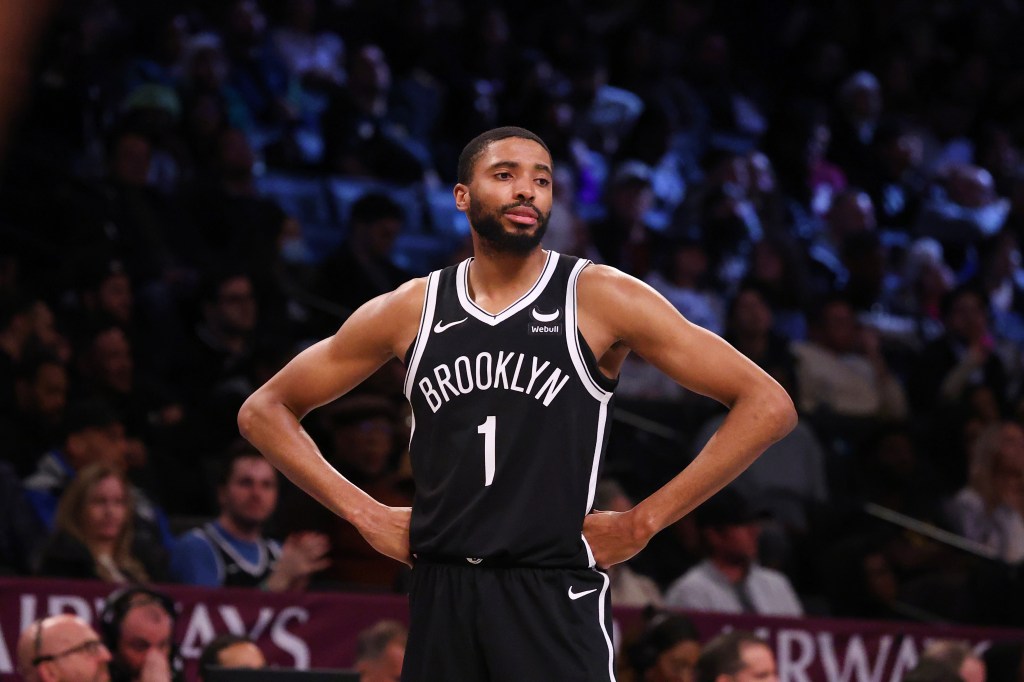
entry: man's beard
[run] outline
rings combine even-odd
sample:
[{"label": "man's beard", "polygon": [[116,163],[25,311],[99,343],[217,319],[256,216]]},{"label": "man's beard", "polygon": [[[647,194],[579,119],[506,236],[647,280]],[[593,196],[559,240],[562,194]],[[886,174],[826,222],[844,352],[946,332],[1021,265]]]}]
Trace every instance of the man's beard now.
[{"label": "man's beard", "polygon": [[[488,212],[485,207],[476,203],[471,203],[468,216],[472,228],[481,238],[485,246],[498,253],[524,255],[532,251],[540,244],[547,229],[550,213],[545,214],[529,204],[516,203],[503,206],[493,212]],[[520,207],[527,207],[537,211],[538,221],[532,233],[524,229],[511,231],[502,224],[502,216],[508,211]]]}]

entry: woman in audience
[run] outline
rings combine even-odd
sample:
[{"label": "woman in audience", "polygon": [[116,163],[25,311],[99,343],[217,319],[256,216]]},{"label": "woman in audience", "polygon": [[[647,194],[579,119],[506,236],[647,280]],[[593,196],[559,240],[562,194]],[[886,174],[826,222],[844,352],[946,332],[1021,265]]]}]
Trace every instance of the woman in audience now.
[{"label": "woman in audience", "polygon": [[39,575],[68,578],[97,579],[113,583],[144,583],[161,576],[163,572],[146,548],[135,541],[132,522],[133,514],[131,497],[124,475],[118,470],[105,464],[93,464],[82,469],[63,494],[58,505],[54,531],[43,549],[38,571]]},{"label": "woman in audience", "polygon": [[947,511],[952,527],[967,538],[981,543],[997,553],[999,558],[1010,563],[1017,563],[1024,560],[1024,448],[1024,429],[1017,423],[1007,421],[988,428],[979,435],[971,449],[968,467],[968,484],[950,500]]}]

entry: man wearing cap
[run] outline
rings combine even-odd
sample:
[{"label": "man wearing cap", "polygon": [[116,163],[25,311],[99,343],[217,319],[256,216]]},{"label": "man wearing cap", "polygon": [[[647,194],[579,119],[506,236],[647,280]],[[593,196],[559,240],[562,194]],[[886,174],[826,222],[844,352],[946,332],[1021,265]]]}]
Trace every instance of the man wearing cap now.
[{"label": "man wearing cap", "polygon": [[20,635],[17,646],[18,671],[25,682],[106,682],[110,680],[108,665],[111,660],[111,654],[93,628],[80,617],[68,614],[60,614],[38,620],[30,624]]},{"label": "man wearing cap", "polygon": [[696,509],[696,518],[708,551],[708,557],[688,571],[668,588],[665,600],[666,606],[725,613],[751,613],[780,616],[799,616],[803,613],[801,604],[787,577],[783,573],[758,565],[759,514],[732,488],[727,488]]}]

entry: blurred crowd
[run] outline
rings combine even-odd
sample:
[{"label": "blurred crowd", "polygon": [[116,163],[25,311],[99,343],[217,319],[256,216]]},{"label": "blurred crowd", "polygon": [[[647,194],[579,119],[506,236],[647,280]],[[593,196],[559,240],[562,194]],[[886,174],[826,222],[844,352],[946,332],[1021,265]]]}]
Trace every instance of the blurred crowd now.
[{"label": "blurred crowd", "polygon": [[[355,307],[406,280],[468,256],[467,225],[451,204],[457,155],[467,140],[493,125],[520,124],[546,139],[555,162],[555,201],[545,246],[621,268],[655,287],[690,320],[724,337],[786,387],[801,413],[800,425],[718,498],[661,534],[633,561],[612,571],[617,603],[789,615],[801,614],[1019,625],[1024,588],[1016,572],[1024,556],[1024,169],[1023,5],[962,0],[901,0],[824,3],[763,0],[551,0],[521,3],[438,0],[69,0],[58,7],[34,58],[27,104],[11,138],[0,181],[0,564],[10,573],[96,578],[116,583],[172,581],[269,589],[402,590],[405,568],[376,555],[351,528],[290,486],[236,436],[235,413],[245,397],[299,350],[334,331]],[[624,366],[598,508],[628,508],[687,464],[723,419],[723,407],[671,384],[637,357]],[[409,427],[401,363],[394,360],[357,391],[309,416],[303,425],[338,469],[384,503],[408,504],[414,494],[405,450]]]}]

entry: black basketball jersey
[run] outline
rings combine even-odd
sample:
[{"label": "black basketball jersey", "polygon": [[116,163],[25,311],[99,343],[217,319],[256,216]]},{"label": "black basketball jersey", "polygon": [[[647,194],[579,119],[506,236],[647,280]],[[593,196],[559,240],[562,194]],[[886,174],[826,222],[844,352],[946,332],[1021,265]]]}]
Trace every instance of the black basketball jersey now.
[{"label": "black basketball jersey", "polygon": [[416,489],[411,526],[411,551],[419,557],[543,567],[593,567],[594,558],[582,535],[583,518],[592,508],[598,474],[607,438],[614,382],[601,374],[576,325],[576,282],[589,262],[550,251],[541,275],[533,287],[508,308],[494,316],[475,305],[468,293],[468,275],[472,259],[430,274],[418,335],[408,355],[405,393],[413,408],[413,426],[410,449]]},{"label": "black basketball jersey", "polygon": [[213,523],[206,523],[202,527],[193,529],[192,533],[197,534],[208,542],[216,557],[221,585],[225,587],[257,587],[270,576],[282,550],[277,542],[264,539],[258,540],[259,552],[257,563],[252,563],[240,554],[218,526]]}]

